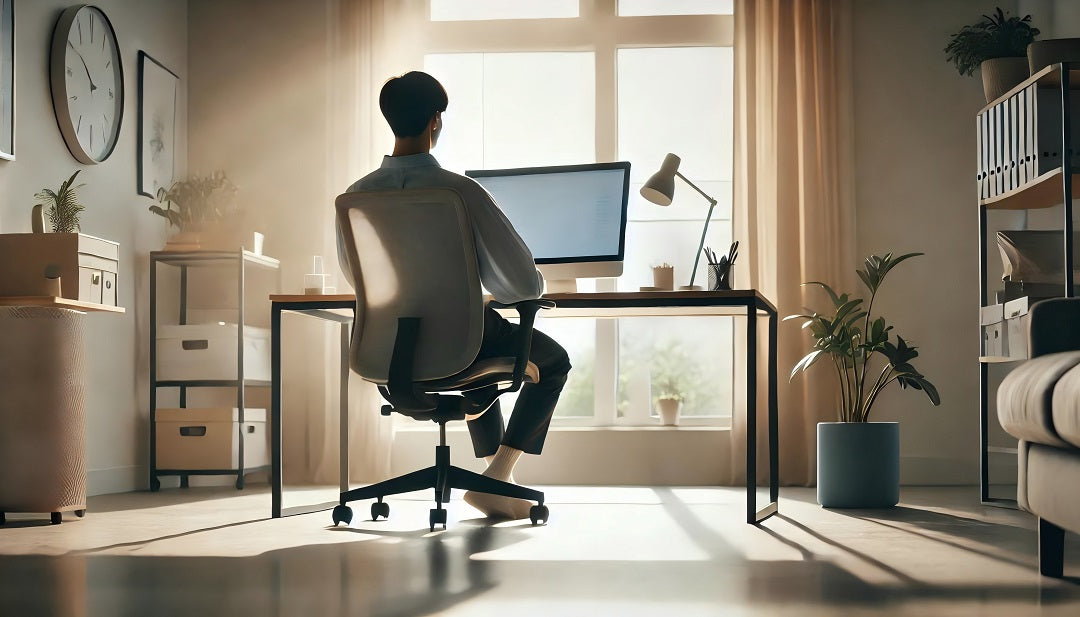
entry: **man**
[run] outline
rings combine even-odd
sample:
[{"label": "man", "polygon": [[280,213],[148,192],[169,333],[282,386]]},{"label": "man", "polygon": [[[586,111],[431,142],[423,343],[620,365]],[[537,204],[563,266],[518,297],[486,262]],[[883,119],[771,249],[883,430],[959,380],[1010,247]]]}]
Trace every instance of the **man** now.
[{"label": "man", "polygon": [[[380,93],[380,107],[395,136],[393,154],[384,157],[381,167],[354,183],[347,191],[425,188],[452,188],[462,196],[473,227],[481,282],[497,301],[511,303],[539,297],[543,289],[543,278],[536,269],[531,252],[487,192],[472,179],[442,169],[430,152],[436,143],[442,128],[442,114],[448,106],[448,97],[441,84],[429,74],[416,71],[388,80]],[[467,423],[477,458],[484,457],[489,465],[483,475],[511,482],[513,468],[522,453],[540,455],[554,409],[571,367],[567,354],[559,344],[541,332],[535,330],[529,359],[539,367],[540,382],[522,387],[506,429],[498,401],[480,417]],[[478,358],[514,355],[518,326],[502,318],[492,308],[485,308],[483,338]],[[528,517],[531,504],[527,501],[469,491],[464,499],[489,517],[516,519]],[[347,261],[341,256],[339,232],[339,256],[347,273]]]}]

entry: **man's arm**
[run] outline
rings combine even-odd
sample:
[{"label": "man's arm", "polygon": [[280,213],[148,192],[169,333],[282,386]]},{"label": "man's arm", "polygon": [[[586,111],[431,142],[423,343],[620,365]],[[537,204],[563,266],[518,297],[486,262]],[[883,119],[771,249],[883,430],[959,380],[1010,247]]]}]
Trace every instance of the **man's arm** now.
[{"label": "man's arm", "polygon": [[511,303],[539,297],[543,290],[543,277],[536,269],[534,260],[530,250],[488,193],[481,187],[470,180],[468,189],[463,194],[474,228],[481,282],[498,302]]}]

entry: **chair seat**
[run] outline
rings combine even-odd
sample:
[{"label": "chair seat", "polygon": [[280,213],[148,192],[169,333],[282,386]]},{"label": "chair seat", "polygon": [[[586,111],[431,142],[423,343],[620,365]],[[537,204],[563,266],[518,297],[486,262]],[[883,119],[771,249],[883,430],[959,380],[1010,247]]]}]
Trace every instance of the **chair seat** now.
[{"label": "chair seat", "polygon": [[[465,390],[471,390],[501,383],[507,383],[513,381],[513,371],[516,359],[512,357],[496,357],[477,361],[461,372],[441,379],[418,382],[417,386],[424,392],[439,392]],[[539,379],[539,368],[533,363],[528,361],[522,383],[537,383]]]}]

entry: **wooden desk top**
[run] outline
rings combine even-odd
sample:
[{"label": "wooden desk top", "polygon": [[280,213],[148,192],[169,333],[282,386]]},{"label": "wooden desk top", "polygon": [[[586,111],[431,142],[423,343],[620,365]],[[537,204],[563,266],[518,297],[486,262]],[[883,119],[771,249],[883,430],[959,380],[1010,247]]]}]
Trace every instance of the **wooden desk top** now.
[{"label": "wooden desk top", "polygon": [[[648,291],[618,292],[568,293],[545,294],[544,298],[551,299],[562,308],[574,308],[616,306],[662,307],[667,306],[699,307],[723,305],[733,306],[752,300],[762,309],[770,309],[775,312],[775,306],[756,289],[743,290],[711,291]],[[305,303],[318,304],[328,302],[350,302],[355,300],[355,294],[314,295],[298,294],[276,294],[270,296],[271,302],[282,303]],[[652,314],[647,311],[641,314]]]},{"label": "wooden desk top", "polygon": [[108,312],[122,314],[126,312],[124,307],[111,306],[95,303],[86,302],[53,296],[5,296],[0,298],[0,306],[18,306],[60,308],[88,312]]}]

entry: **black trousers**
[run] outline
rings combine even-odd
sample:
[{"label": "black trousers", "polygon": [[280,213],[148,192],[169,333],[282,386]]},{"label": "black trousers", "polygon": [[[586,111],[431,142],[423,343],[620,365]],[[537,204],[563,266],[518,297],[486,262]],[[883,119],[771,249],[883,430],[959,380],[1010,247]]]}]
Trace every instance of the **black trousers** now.
[{"label": "black trousers", "polygon": [[[500,404],[497,400],[482,416],[467,423],[476,456],[480,458],[493,455],[501,444],[532,454],[541,453],[555,407],[566,381],[571,365],[565,349],[544,333],[534,329],[529,359],[539,368],[539,383],[523,385],[508,424],[505,428]],[[519,325],[509,322],[490,307],[485,309],[484,333],[477,359],[515,355]]]}]

